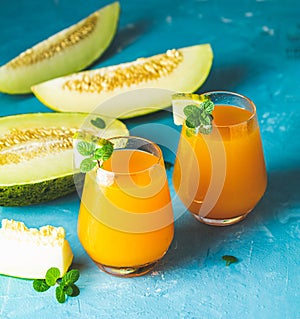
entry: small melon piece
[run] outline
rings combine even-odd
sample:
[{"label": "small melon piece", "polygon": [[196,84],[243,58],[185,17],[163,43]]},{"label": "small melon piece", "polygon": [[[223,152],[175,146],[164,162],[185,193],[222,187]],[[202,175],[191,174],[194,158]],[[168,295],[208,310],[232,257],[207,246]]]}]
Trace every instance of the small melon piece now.
[{"label": "small melon piece", "polygon": [[75,111],[86,112],[97,111],[104,115],[116,118],[126,118],[149,113],[167,107],[171,105],[171,94],[175,92],[193,92],[204,82],[208,75],[212,65],[213,55],[210,44],[203,44],[184,48],[169,50],[165,53],[146,58],[140,58],[135,61],[93,70],[86,71],[58,78],[33,86],[32,91],[40,101],[50,108],[59,111]]},{"label": "small melon piece", "polygon": [[2,228],[0,228],[0,274],[16,277],[30,279],[44,279],[48,269],[52,267],[57,267],[60,271],[61,277],[65,274],[72,263],[73,255],[69,242],[65,238],[65,231],[63,227],[56,227],[48,225],[44,226],[39,229],[35,228],[27,228],[23,222],[4,219],[2,221]]},{"label": "small melon piece", "polygon": [[200,106],[200,105],[204,100],[204,95],[194,94],[180,93],[176,93],[172,95],[172,108],[174,124],[177,125],[183,125],[184,121],[185,121],[186,117],[184,113],[184,108],[189,105],[193,105]]},{"label": "small melon piece", "polygon": [[104,52],[111,42],[117,29],[120,8],[118,2],[114,2],[90,15],[76,24],[59,32],[47,39],[26,50],[16,57],[0,68],[0,91],[7,93],[16,94],[31,92],[30,87],[35,84],[57,77],[81,70],[90,64],[95,60]]},{"label": "small melon piece", "polygon": [[92,120],[96,121],[99,115],[79,113],[34,113],[3,117],[0,119],[0,206],[20,206],[38,203],[60,197],[75,191],[74,174],[81,176],[78,170],[74,166],[73,136],[76,131],[83,128],[94,135],[104,137],[109,137],[121,135],[128,135],[128,131],[125,125],[118,120],[111,120],[106,118],[102,118],[106,124],[106,128],[100,129],[91,124]]}]

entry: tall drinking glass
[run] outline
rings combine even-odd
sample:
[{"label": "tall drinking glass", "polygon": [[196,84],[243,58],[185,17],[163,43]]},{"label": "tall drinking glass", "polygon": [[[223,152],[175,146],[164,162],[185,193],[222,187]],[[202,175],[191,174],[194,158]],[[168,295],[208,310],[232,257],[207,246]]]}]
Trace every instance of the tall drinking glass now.
[{"label": "tall drinking glass", "polygon": [[165,255],[172,241],[174,232],[172,207],[162,153],[159,147],[150,141],[136,137],[117,137],[109,139],[114,144],[114,150],[110,159],[105,161],[102,168],[98,168],[86,174],[78,220],[78,233],[80,241],[87,253],[98,266],[107,273],[123,277],[140,276],[150,271],[159,260]]},{"label": "tall drinking glass", "polygon": [[[191,135],[185,124],[183,124],[174,167],[173,182],[176,192],[181,200],[197,220],[210,225],[223,226],[233,224],[245,218],[260,200],[265,191],[267,183],[267,177],[262,145],[255,105],[250,99],[242,95],[230,92],[217,91],[204,94],[216,105],[213,111],[213,126],[212,133],[208,134],[196,133]],[[193,96],[190,95],[192,101]]]}]

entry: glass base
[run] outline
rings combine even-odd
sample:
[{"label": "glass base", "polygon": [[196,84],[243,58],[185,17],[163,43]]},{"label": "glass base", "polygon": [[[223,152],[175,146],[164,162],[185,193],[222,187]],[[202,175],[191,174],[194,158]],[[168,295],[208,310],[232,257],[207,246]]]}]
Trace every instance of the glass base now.
[{"label": "glass base", "polygon": [[228,226],[239,222],[243,220],[249,214],[247,213],[245,214],[240,216],[226,219],[215,219],[203,217],[193,213],[191,213],[195,219],[205,224],[215,226]]},{"label": "glass base", "polygon": [[95,262],[96,265],[103,271],[111,275],[117,276],[120,277],[134,277],[141,276],[149,272],[154,268],[158,261],[138,266],[130,267],[115,267],[103,265],[99,263]]}]

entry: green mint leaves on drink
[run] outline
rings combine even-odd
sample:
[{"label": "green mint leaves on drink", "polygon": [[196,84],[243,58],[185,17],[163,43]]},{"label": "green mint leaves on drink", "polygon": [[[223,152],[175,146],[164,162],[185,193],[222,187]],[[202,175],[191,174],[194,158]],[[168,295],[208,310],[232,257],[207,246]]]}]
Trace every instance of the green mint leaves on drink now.
[{"label": "green mint leaves on drink", "polygon": [[234,256],[230,255],[225,255],[221,257],[223,258],[221,259],[225,260],[226,264],[226,266],[228,266],[233,263],[237,263],[238,262],[238,258]]},{"label": "green mint leaves on drink", "polygon": [[113,152],[113,143],[105,139],[99,138],[98,142],[79,141],[77,145],[77,149],[80,154],[86,158],[82,160],[80,166],[80,170],[82,173],[86,173],[91,170],[98,165],[98,167],[102,167],[104,161],[108,160],[111,156]]},{"label": "green mint leaves on drink", "polygon": [[56,299],[59,303],[63,303],[67,300],[67,296],[71,297],[75,297],[79,295],[80,291],[78,287],[75,283],[79,279],[80,275],[79,270],[75,269],[70,270],[60,279],[60,273],[59,268],[53,267],[48,270],[46,274],[45,279],[35,279],[33,282],[33,288],[38,292],[43,292],[47,291],[51,287],[57,285],[55,292]]},{"label": "green mint leaves on drink", "polygon": [[212,112],[214,108],[214,104],[211,100],[206,97],[204,101],[198,106],[194,105],[189,105],[185,106],[184,110],[183,110],[186,117],[187,135],[189,136],[193,133],[199,132],[203,134],[210,134],[212,131],[212,121],[213,119]]}]

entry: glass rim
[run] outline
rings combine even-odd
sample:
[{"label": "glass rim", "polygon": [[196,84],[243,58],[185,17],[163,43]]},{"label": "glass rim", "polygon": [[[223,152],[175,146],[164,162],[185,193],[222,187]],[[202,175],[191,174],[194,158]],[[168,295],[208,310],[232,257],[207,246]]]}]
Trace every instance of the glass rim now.
[{"label": "glass rim", "polygon": [[[257,113],[256,106],[254,102],[249,98],[246,96],[242,94],[230,91],[221,90],[217,90],[215,91],[210,91],[202,93],[201,95],[207,95],[207,96],[215,94],[226,94],[238,97],[242,99],[247,101],[251,107],[252,111],[251,113],[252,113],[250,117],[247,119],[234,124],[226,125],[216,125],[213,120],[213,122],[212,122],[214,127],[219,128],[226,128],[238,126],[242,125],[249,122],[253,119],[254,119]],[[234,106],[238,106],[236,105],[231,105]],[[222,105],[222,103],[219,104]]]},{"label": "glass rim", "polygon": [[[157,144],[150,140],[142,137],[136,136],[132,136],[128,135],[124,136],[118,135],[119,136],[114,136],[106,139],[112,142],[112,140],[119,139],[134,139],[146,142],[147,143],[152,145],[157,151],[159,155],[160,156],[157,156],[152,153],[148,153],[152,155],[153,155],[157,158],[157,161],[150,166],[142,170],[138,170],[131,172],[116,172],[107,170],[101,167],[97,167],[95,171],[97,172],[100,171],[110,175],[116,176],[117,175],[123,176],[127,176],[135,174],[140,174],[148,171],[153,167],[159,163],[162,158],[162,152],[160,148]],[[137,150],[139,149],[134,149]]]}]

